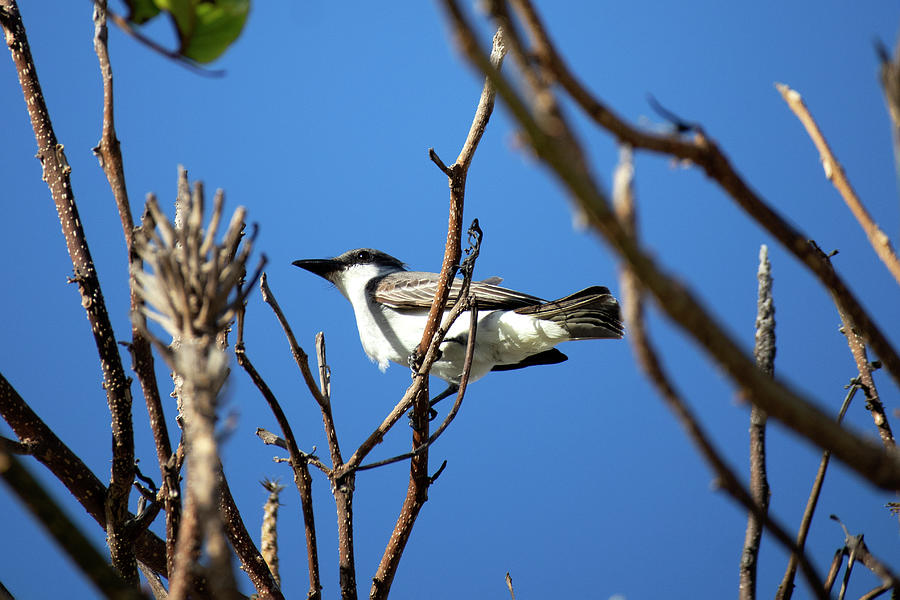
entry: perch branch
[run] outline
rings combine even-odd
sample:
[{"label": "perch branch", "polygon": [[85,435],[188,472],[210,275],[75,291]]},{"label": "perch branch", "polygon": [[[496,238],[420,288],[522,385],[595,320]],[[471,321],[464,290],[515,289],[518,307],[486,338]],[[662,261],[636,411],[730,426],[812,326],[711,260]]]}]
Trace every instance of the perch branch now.
[{"label": "perch branch", "polygon": [[[477,301],[474,296],[470,296],[464,303],[470,312],[470,323],[463,371],[454,404],[441,424],[430,436],[425,444],[407,453],[358,467],[357,472],[376,468],[405,460],[423,452],[437,440],[455,418],[459,410],[466,391],[474,355],[474,347],[477,331],[477,320],[478,314]],[[460,293],[460,297],[467,293],[470,280],[465,282]]]},{"label": "perch branch", "polygon": [[[841,329],[846,338],[859,374],[859,382],[866,396],[866,408],[870,413],[883,445],[887,448],[894,448],[895,442],[892,431],[877,390],[872,374],[873,368],[868,359],[864,341],[854,326],[851,319],[844,310],[837,298],[833,296],[842,324]],[[822,253],[830,266],[830,257]]]},{"label": "perch branch", "polygon": [[[455,163],[442,171],[449,171],[450,201],[448,230],[445,250],[437,287],[422,337],[413,356],[422,357],[430,350],[447,303],[451,284],[460,263],[462,226],[466,178],[474,153],[487,125],[494,106],[495,90],[490,78],[486,78],[470,130]],[[411,458],[410,465],[410,477],[408,490],[396,524],[373,580],[370,595],[370,600],[380,600],[387,597],[401,557],[416,519],[427,498],[427,490],[432,480],[428,472],[428,450],[426,445],[425,450]],[[419,390],[413,401],[413,449],[425,445],[429,437],[428,413],[430,408],[427,382],[428,370],[419,371],[418,359],[413,364],[421,383]],[[499,28],[494,37],[489,63],[492,69],[500,69],[506,50],[503,31]]]}]

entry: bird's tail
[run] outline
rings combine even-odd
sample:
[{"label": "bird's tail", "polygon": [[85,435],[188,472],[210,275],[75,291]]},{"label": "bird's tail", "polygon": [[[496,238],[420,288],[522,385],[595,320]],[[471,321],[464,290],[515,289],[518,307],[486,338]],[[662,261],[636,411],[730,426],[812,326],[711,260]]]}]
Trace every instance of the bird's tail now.
[{"label": "bird's tail", "polygon": [[624,331],[618,303],[606,287],[592,286],[563,298],[537,305],[515,309],[516,313],[533,316],[543,320],[551,321],[563,327],[569,334],[571,340],[592,339],[618,339],[623,337]]}]

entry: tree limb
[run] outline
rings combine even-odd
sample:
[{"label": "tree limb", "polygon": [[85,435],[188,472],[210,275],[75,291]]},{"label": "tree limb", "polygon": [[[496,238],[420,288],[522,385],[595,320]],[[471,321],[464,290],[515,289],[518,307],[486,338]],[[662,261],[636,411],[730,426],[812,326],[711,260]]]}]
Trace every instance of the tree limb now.
[{"label": "tree limb", "polygon": [[106,500],[107,540],[113,564],[129,584],[136,586],[138,582],[138,571],[131,540],[125,535],[128,516],[128,502],[133,479],[134,449],[130,383],[124,372],[98,278],[79,215],[70,181],[70,169],[62,145],[58,143],[41,89],[20,14],[15,0],[0,0],[0,21],[18,76],[38,146],[37,156],[42,166],[44,180],[48,185],[55,204],[74,271],[73,282],[77,283],[101,362],[103,381],[112,420],[113,452],[109,491]]},{"label": "tree limb", "polygon": [[[589,224],[597,230],[635,273],[645,287],[657,298],[659,305],[673,321],[698,341],[710,356],[732,377],[749,400],[786,425],[815,444],[832,450],[836,456],[875,485],[892,490],[900,489],[900,455],[892,449],[883,450],[861,437],[837,425],[811,402],[782,383],[762,374],[741,348],[723,329],[684,285],[662,271],[644,250],[623,229],[613,214],[596,182],[572,157],[578,147],[564,129],[544,130],[523,101],[505,78],[491,66],[487,57],[479,48],[471,28],[454,0],[444,0],[444,6],[468,58],[489,77],[508,106],[511,116],[521,125],[538,156],[548,164],[584,212]],[[726,189],[739,185],[728,176]],[[721,162],[715,162],[719,169],[724,168]]]}]

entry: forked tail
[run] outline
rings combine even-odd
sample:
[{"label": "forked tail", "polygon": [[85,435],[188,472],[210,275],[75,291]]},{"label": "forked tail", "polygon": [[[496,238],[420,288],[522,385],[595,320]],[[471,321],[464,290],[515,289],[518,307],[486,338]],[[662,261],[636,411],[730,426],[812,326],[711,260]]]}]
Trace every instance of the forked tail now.
[{"label": "forked tail", "polygon": [[560,299],[533,306],[516,309],[516,314],[531,315],[543,320],[551,321],[563,327],[569,334],[571,340],[594,339],[618,339],[623,337],[624,331],[618,303],[606,287],[593,286]]}]

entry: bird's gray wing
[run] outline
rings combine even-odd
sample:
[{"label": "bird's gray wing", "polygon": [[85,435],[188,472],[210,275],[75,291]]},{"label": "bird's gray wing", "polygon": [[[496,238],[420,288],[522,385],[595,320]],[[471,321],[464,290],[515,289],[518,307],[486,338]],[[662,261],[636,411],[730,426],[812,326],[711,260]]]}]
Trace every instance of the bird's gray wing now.
[{"label": "bird's gray wing", "polygon": [[[395,309],[426,309],[430,307],[437,289],[438,275],[434,273],[405,271],[391,274],[374,281],[374,295],[377,302]],[[476,296],[480,309],[516,309],[540,304],[545,301],[537,297],[494,285],[498,278],[490,278],[485,280],[471,283],[470,292]],[[452,284],[447,307],[452,307],[461,290],[462,280],[457,277]]]}]

